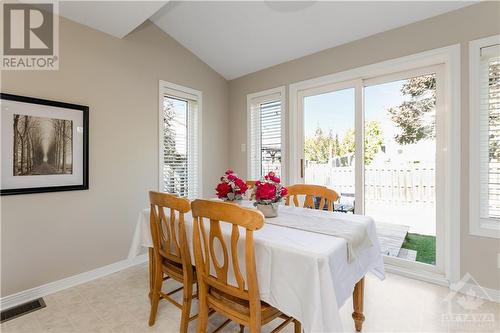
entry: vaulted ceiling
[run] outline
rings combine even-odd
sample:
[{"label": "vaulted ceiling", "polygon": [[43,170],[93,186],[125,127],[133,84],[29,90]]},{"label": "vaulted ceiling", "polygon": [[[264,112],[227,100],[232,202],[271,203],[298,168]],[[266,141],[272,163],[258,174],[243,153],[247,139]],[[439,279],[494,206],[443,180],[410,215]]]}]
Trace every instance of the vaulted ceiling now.
[{"label": "vaulted ceiling", "polygon": [[467,6],[476,2],[452,1],[405,1],[391,2],[365,1],[326,2],[320,1],[292,2],[259,1],[245,2],[137,1],[60,1],[60,12],[62,16],[118,37],[122,38],[146,20],[149,19],[228,80],[232,79],[281,63],[336,46]]}]

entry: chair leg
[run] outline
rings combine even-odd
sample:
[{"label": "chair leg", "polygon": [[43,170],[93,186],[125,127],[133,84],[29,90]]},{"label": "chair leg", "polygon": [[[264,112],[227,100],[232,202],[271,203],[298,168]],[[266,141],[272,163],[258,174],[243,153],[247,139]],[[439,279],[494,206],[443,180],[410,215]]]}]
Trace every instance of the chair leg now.
[{"label": "chair leg", "polygon": [[181,318],[180,331],[180,333],[187,333],[188,328],[191,309],[192,299],[192,292],[193,294],[192,286],[186,285],[185,284],[183,291],[183,302]]},{"label": "chair leg", "polygon": [[249,324],[249,332],[252,333],[260,333],[262,325],[259,317],[259,322],[254,321],[256,320],[251,320],[254,318],[251,318]]},{"label": "chair leg", "polygon": [[155,273],[153,287],[151,301],[151,308],[149,322],[149,326],[153,326],[155,322],[157,313],[158,305],[160,298],[160,292],[163,280],[162,274],[161,270],[157,270]]},{"label": "chair leg", "polygon": [[207,329],[208,319],[208,311],[209,311],[207,302],[206,301],[206,292],[205,287],[200,284],[199,287],[201,287],[198,291],[199,308],[198,319],[198,325],[197,332],[200,333],[205,333]]},{"label": "chair leg", "polygon": [[154,286],[154,282],[155,272],[154,267],[155,261],[154,256],[154,252],[153,248],[149,248],[148,252],[149,264],[149,291],[148,296],[151,302],[152,296],[152,291]]},{"label": "chair leg", "polygon": [[244,333],[244,327],[245,329],[244,325],[240,324],[239,327],[240,325],[240,329],[239,333]]},{"label": "chair leg", "polygon": [[301,323],[298,320],[294,319],[294,333],[302,333]]}]

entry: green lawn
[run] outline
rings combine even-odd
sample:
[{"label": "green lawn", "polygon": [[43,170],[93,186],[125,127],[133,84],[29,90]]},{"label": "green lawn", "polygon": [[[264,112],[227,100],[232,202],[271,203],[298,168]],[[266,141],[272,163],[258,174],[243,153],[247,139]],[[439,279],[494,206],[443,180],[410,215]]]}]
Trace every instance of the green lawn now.
[{"label": "green lawn", "polygon": [[407,233],[405,240],[401,248],[409,249],[417,251],[416,261],[435,265],[435,249],[436,247],[435,236],[422,235],[418,234]]}]

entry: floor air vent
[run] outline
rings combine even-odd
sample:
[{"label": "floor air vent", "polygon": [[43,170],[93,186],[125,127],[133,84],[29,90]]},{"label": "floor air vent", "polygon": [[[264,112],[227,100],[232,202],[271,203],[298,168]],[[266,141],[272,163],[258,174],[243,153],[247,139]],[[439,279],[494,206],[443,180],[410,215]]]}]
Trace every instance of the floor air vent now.
[{"label": "floor air vent", "polygon": [[26,314],[46,307],[45,301],[41,298],[25,303],[12,307],[1,312],[1,323],[21,316]]}]

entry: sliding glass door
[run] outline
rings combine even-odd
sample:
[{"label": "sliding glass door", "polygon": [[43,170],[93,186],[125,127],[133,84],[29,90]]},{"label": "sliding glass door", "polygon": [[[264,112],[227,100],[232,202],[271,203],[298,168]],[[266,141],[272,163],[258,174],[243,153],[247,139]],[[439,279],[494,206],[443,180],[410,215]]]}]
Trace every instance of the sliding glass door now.
[{"label": "sliding glass door", "polygon": [[444,133],[442,120],[442,67],[434,66],[399,73],[310,88],[298,91],[299,153],[299,182],[324,185],[337,191],[341,197],[335,204],[336,211],[347,213],[358,213],[370,216],[375,220],[382,251],[389,263],[442,272],[443,252],[442,200],[443,185],[438,177],[443,167]]},{"label": "sliding glass door", "polygon": [[436,266],[437,262],[437,251],[441,249],[436,237],[441,236],[437,217],[439,201],[436,193],[442,188],[436,183],[439,166],[438,150],[441,144],[440,131],[439,105],[441,78],[439,67],[430,67],[413,71],[378,77],[364,81],[364,213],[374,218],[377,224],[377,230],[383,253],[389,257]]}]

